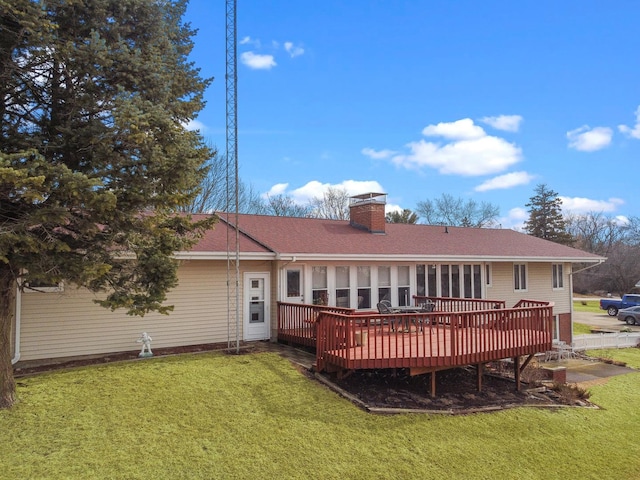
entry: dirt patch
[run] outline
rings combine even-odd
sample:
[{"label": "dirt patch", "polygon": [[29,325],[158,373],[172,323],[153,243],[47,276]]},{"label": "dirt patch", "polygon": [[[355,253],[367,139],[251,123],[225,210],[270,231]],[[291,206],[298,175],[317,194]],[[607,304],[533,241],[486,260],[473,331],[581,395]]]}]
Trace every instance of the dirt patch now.
[{"label": "dirt patch", "polygon": [[331,379],[331,381],[360,404],[374,411],[378,410],[395,409],[403,410],[407,409],[437,411],[449,413],[464,413],[522,406],[559,406],[564,405],[591,406],[586,400],[557,393],[535,381],[528,383],[522,382],[520,391],[516,391],[514,379],[504,376],[501,367],[493,368],[489,366],[482,379],[482,391],[477,391],[477,374],[474,368],[458,368],[436,372],[436,396],[430,397],[430,374],[410,376],[404,371],[381,370],[357,371],[343,379]]}]

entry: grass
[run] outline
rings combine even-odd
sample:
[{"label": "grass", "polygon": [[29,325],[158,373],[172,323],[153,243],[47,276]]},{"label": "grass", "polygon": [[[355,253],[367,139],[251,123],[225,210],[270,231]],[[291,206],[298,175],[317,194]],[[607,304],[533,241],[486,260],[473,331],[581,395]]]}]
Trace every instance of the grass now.
[{"label": "grass", "polygon": [[594,327],[589,325],[576,322],[574,322],[573,325],[573,334],[575,335],[588,334],[592,334],[591,329]]},{"label": "grass", "polygon": [[599,300],[574,300],[573,305],[575,311],[583,312],[600,313],[604,313],[604,310],[599,309]]},{"label": "grass", "polygon": [[[569,408],[557,410],[521,408],[494,413],[452,417],[432,415],[375,416],[362,411],[324,387],[300,374],[289,362],[271,353],[234,356],[217,353],[163,358],[55,372],[18,380],[19,402],[10,410],[0,411],[0,477],[15,479],[99,479],[176,478],[239,479],[312,478],[335,479],[442,479],[637,478],[640,474],[640,448],[636,428],[640,421],[640,373],[617,376],[591,390],[591,400],[604,408],[600,410]],[[640,363],[640,349],[633,349],[636,360]]]},{"label": "grass", "polygon": [[589,350],[585,352],[588,356],[620,362],[624,363],[628,366],[635,369],[640,369],[640,348],[624,348],[622,349],[607,349]]}]

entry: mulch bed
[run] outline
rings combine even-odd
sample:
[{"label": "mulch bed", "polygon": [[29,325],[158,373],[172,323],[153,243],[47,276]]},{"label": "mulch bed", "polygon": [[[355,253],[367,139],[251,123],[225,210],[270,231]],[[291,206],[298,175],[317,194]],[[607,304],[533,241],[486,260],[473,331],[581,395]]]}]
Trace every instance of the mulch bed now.
[{"label": "mulch bed", "polygon": [[357,371],[343,379],[331,378],[332,382],[368,409],[374,411],[384,411],[388,409],[441,411],[448,413],[467,413],[486,410],[487,411],[518,406],[545,406],[549,407],[566,405],[591,406],[586,400],[574,398],[570,395],[561,395],[548,388],[538,386],[533,384],[521,383],[521,391],[516,390],[514,380],[497,371],[488,371],[483,376],[481,392],[477,390],[477,375],[474,368],[467,367],[441,371],[436,373],[436,397],[430,397],[430,374],[412,376],[401,370],[396,372],[389,370]]}]

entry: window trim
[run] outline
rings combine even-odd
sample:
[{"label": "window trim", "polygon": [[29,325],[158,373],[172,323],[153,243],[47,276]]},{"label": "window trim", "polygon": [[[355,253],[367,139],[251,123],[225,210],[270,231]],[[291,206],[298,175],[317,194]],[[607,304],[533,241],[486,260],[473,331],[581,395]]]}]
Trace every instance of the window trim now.
[{"label": "window trim", "polygon": [[552,290],[564,290],[564,267],[562,263],[552,263]]},{"label": "window trim", "polygon": [[[513,282],[514,292],[528,292],[528,269],[526,263],[513,263]],[[524,287],[516,285],[516,278],[520,279],[519,280],[520,284],[524,283]],[[516,275],[516,268],[518,271],[517,278]]]},{"label": "window trim", "polygon": [[60,281],[56,285],[50,284],[52,285],[31,287],[29,283],[25,283],[22,290],[23,293],[60,293],[64,292],[64,282]]}]

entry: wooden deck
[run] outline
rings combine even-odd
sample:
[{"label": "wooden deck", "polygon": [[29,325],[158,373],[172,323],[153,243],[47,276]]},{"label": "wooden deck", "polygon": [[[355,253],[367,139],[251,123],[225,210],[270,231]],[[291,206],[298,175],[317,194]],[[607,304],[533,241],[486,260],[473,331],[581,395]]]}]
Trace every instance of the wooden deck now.
[{"label": "wooden deck", "polygon": [[408,368],[416,373],[420,373],[445,368],[483,363],[499,359],[525,355],[547,350],[548,343],[545,334],[542,330],[515,329],[508,331],[480,329],[476,327],[453,329],[447,326],[433,326],[420,331],[414,327],[409,331],[395,332],[386,327],[382,329],[371,327],[357,329],[354,334],[354,341],[349,345],[322,352],[322,367],[328,369],[340,368],[347,370],[382,368]]},{"label": "wooden deck", "polygon": [[[407,368],[413,375],[468,365],[480,365],[496,360],[529,356],[552,349],[552,303],[523,299],[514,308],[504,308],[501,302],[484,301],[465,305],[465,310],[456,312],[441,304],[444,311],[421,313],[382,314],[316,306],[288,304],[279,304],[279,314],[292,318],[279,320],[278,339],[310,346],[315,339],[317,370],[343,372],[361,369]],[[296,328],[284,328],[292,325]]]}]

